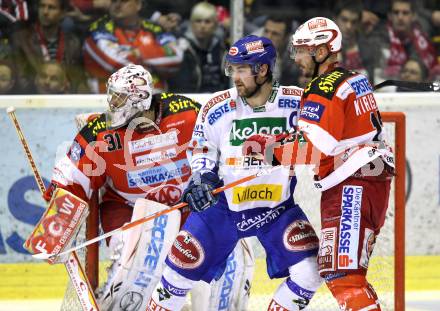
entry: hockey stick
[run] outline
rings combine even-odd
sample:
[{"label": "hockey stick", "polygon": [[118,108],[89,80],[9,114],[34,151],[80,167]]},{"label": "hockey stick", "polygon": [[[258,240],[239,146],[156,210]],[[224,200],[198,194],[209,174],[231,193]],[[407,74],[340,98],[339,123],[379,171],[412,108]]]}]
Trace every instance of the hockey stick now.
[{"label": "hockey stick", "polygon": [[23,148],[28,160],[34,175],[36,181],[41,193],[43,194],[46,190],[42,179],[37,168],[32,155],[30,149],[24,136],[22,131],[15,114],[15,108],[13,107],[8,107],[6,110],[12,121],[14,125],[20,140]]},{"label": "hockey stick", "polygon": [[[77,246],[76,246],[57,254],[53,254],[41,253],[32,255],[33,257],[44,260],[56,256],[61,256],[85,247],[89,245],[105,239],[115,234],[120,232],[125,231],[135,226],[139,225],[175,210],[182,208],[189,204],[185,202],[181,202],[169,208],[164,210],[144,217],[132,222],[126,224],[119,228],[113,230],[95,238],[89,240]],[[213,194],[217,194],[226,190],[234,187],[238,185],[254,179],[261,176],[267,175],[282,167],[281,165],[279,166],[271,167],[267,169],[261,169],[258,173],[241,178],[224,186],[217,188],[213,190]]]},{"label": "hockey stick", "polygon": [[374,86],[374,89],[377,90],[384,87],[391,86],[395,86],[407,89],[410,89],[418,91],[436,92],[440,92],[440,83],[439,81],[431,82],[412,82],[408,81],[392,80],[386,80]]},{"label": "hockey stick", "polygon": [[[75,251],[69,257],[65,264],[66,269],[71,279],[80,302],[83,311],[99,311],[99,309],[88,279]],[[41,176],[36,165],[31,152],[15,114],[15,107],[8,107],[6,110],[12,121],[18,135],[27,158],[32,170],[40,191],[43,194],[46,190]],[[84,286],[87,288],[87,292],[82,291]]]}]

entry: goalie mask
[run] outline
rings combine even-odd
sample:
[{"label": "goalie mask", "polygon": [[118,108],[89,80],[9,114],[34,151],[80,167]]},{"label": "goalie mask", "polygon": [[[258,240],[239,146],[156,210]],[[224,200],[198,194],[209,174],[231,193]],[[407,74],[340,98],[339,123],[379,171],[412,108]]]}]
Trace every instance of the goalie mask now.
[{"label": "goalie mask", "polygon": [[107,85],[107,101],[109,105],[109,109],[106,113],[107,129],[116,129],[126,125],[135,117],[144,111],[149,110],[152,102],[152,83],[153,85],[151,74],[143,67],[139,65],[129,64],[112,74],[108,80]]}]

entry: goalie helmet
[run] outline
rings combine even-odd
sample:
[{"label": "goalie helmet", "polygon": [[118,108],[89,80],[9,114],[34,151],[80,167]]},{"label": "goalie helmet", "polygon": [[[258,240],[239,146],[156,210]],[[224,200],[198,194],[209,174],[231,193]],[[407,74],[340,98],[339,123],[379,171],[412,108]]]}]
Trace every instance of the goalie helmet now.
[{"label": "goalie helmet", "polygon": [[276,59],[276,50],[271,40],[265,37],[261,37],[253,35],[249,35],[240,39],[233,44],[226,55],[226,63],[225,72],[226,76],[232,76],[232,69],[231,64],[247,64],[251,66],[252,73],[256,74],[262,64],[267,64],[271,72],[273,72]]},{"label": "goalie helmet", "polygon": [[109,105],[109,108],[106,114],[107,118],[107,128],[112,129],[117,129],[127,124],[137,115],[146,110],[149,110],[152,102],[152,88],[153,82],[151,74],[143,67],[139,65],[130,64],[124,67],[123,67],[111,75],[107,83],[107,101]]},{"label": "goalie helmet", "polygon": [[332,20],[322,17],[316,17],[311,19],[310,19],[303,24],[299,26],[295,33],[292,36],[289,48],[290,52],[290,56],[293,60],[296,55],[296,48],[305,47],[311,48],[311,54],[315,48],[323,44],[327,45],[330,52],[335,53],[341,51],[342,35],[340,29]]}]

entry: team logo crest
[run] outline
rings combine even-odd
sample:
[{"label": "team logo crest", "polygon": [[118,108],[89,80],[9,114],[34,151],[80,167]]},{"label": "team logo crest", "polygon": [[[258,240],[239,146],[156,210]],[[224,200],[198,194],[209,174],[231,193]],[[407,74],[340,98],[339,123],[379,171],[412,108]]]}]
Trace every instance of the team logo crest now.
[{"label": "team logo crest", "polygon": [[234,46],[232,46],[229,50],[228,54],[232,56],[236,56],[238,53],[238,48]]},{"label": "team logo crest", "polygon": [[284,245],[288,250],[293,251],[301,251],[310,250],[319,247],[319,241],[313,228],[310,223],[304,220],[297,220],[290,224],[286,229],[284,233],[283,238]]},{"label": "team logo crest", "polygon": [[264,52],[264,46],[262,40],[260,40],[251,42],[245,44],[246,49],[249,55],[250,54],[256,53],[260,53]]},{"label": "team logo crest", "polygon": [[327,23],[325,19],[317,18],[319,19],[315,19],[309,22],[308,25],[309,30],[313,30],[319,28],[328,26],[327,25]]},{"label": "team logo crest", "polygon": [[189,232],[185,231],[181,231],[176,238],[172,247],[168,255],[169,260],[177,266],[183,269],[192,269],[196,268],[201,265],[204,261],[205,255],[204,250],[200,242],[193,236]]}]

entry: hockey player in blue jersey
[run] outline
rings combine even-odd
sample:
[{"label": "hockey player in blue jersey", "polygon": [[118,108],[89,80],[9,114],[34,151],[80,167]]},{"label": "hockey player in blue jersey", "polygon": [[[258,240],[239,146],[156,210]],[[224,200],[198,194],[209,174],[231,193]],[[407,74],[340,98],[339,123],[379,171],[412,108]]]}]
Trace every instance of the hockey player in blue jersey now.
[{"label": "hockey player in blue jersey", "polygon": [[[263,159],[250,156],[242,156],[242,143],[253,134],[277,134],[287,131],[296,125],[302,88],[281,86],[272,77],[276,56],[276,51],[271,41],[265,37],[247,36],[233,44],[226,57],[226,74],[232,78],[235,87],[215,94],[200,110],[189,148],[189,159],[192,171],[190,182],[181,199],[187,202],[193,211],[175,240],[166,260],[166,266],[161,281],[154,291],[147,310],[180,310],[185,302],[185,296],[198,280],[211,282],[225,266],[226,260],[240,239],[256,235],[266,252],[267,271],[270,278],[287,278],[276,291],[267,310],[300,310],[305,308],[321,283],[317,268],[316,258],[319,241],[303,210],[292,200],[297,178],[291,176],[289,167],[282,167],[268,175],[259,177],[217,195],[212,194],[213,189],[242,177],[254,174],[268,166]],[[232,307],[228,310],[238,310]]]}]

